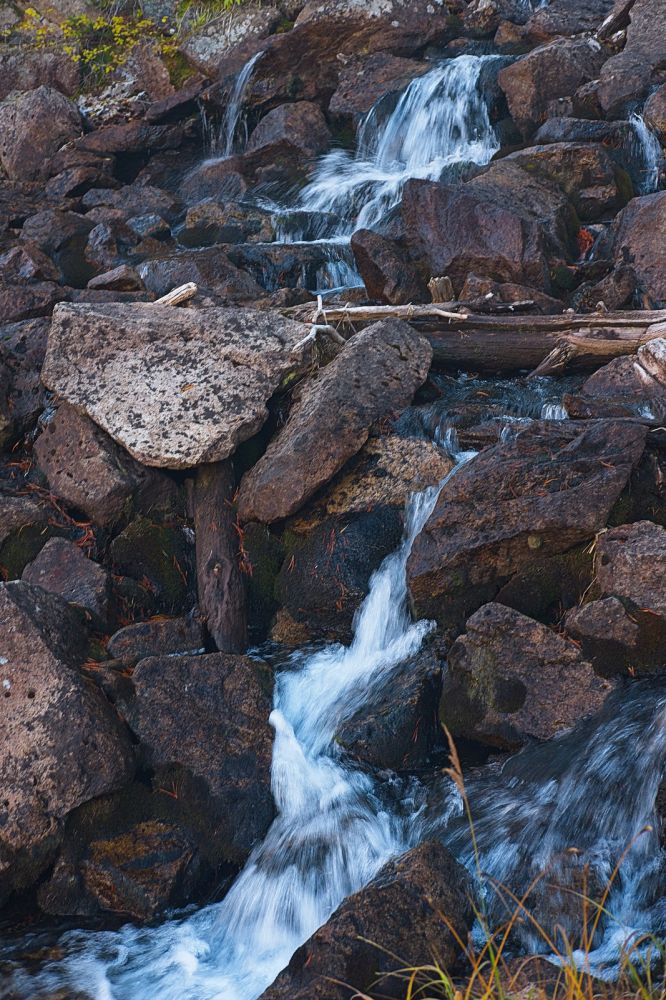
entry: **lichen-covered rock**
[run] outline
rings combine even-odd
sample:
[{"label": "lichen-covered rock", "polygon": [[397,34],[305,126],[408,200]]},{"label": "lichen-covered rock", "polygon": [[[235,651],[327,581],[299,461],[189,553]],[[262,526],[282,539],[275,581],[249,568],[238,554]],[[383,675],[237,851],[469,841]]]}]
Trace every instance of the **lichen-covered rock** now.
[{"label": "lichen-covered rock", "polygon": [[454,737],[463,737],[503,748],[515,748],[533,739],[547,740],[598,710],[613,686],[596,675],[590,663],[584,660],[577,646],[540,623],[500,604],[491,603],[482,607],[467,621],[465,634],[454,643],[448,654],[448,669],[443,683],[439,717]]},{"label": "lichen-covered rock", "polygon": [[246,310],[209,309],[198,312],[142,304],[97,306],[69,306],[54,313],[42,378],[46,385],[87,414],[144,465],[184,468],[229,457],[240,443],[260,429],[267,415],[267,401],[285,377],[304,368],[311,355],[311,344],[300,344],[308,330],[302,324],[274,315]]},{"label": "lichen-covered rock", "polygon": [[0,672],[3,709],[0,726],[3,753],[0,762],[1,811],[0,834],[0,896],[33,884],[52,860],[63,835],[63,823],[69,812],[89,799],[116,790],[133,776],[133,755],[127,733],[99,689],[79,673],[76,666],[84,659],[85,635],[78,617],[62,599],[28,583],[17,582],[0,585]]},{"label": "lichen-covered rock", "polygon": [[48,541],[35,560],[26,567],[22,575],[22,580],[61,597],[66,601],[79,607],[89,616],[92,624],[102,630],[107,627],[109,614],[110,581],[108,572],[92,560],[86,557],[79,546],[62,538],[55,538]]},{"label": "lichen-covered rock", "polygon": [[47,179],[51,157],[66,143],[80,135],[82,127],[80,114],[75,104],[57,90],[46,86],[41,86],[34,90],[11,95],[0,104],[0,161],[9,178],[26,181]]},{"label": "lichen-covered rock", "polygon": [[243,478],[239,498],[239,514],[242,520],[275,521],[293,514],[354,455],[358,452],[368,438],[372,423],[409,404],[417,388],[426,380],[433,351],[427,340],[402,321],[389,320],[374,324],[352,338],[337,358],[322,371],[318,378],[304,385],[284,427],[270,444],[264,456]]},{"label": "lichen-covered rock", "polygon": [[468,875],[443,845],[436,841],[427,841],[384,866],[367,886],[347,898],[322,927],[296,951],[287,967],[261,996],[261,1000],[348,1000],[359,991],[366,992],[381,978],[379,988],[383,997],[404,997],[404,975],[390,975],[398,969],[430,964],[434,952],[443,968],[451,966],[458,953],[457,940],[465,939],[473,920],[473,888]]},{"label": "lichen-covered rock", "polygon": [[255,842],[263,837],[275,813],[270,787],[270,771],[273,735],[267,720],[271,710],[271,677],[266,665],[247,657],[222,654],[152,657],[140,662],[133,675],[136,697],[127,710],[127,718],[139,741],[148,763],[154,770],[162,788],[176,781],[182,801],[205,797],[211,826],[226,859],[236,862],[245,860]]}]

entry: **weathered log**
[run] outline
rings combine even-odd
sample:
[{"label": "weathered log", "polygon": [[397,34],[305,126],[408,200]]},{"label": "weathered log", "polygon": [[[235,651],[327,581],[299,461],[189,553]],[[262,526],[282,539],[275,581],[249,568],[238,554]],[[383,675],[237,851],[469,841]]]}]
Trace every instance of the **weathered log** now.
[{"label": "weathered log", "polygon": [[232,503],[235,490],[235,478],[231,461],[227,461],[199,466],[196,473],[193,501],[196,541],[196,561],[199,604],[210,635],[219,651],[227,653],[243,652],[246,647],[246,627],[245,590],[239,566],[239,538],[235,526]]},{"label": "weathered log", "polygon": [[193,298],[198,293],[198,287],[194,282],[190,282],[183,285],[179,286],[157,300],[154,304],[170,306],[176,306]]},{"label": "weathered log", "polygon": [[428,288],[433,303],[440,303],[449,302],[455,299],[453,287],[451,280],[448,276],[442,276],[440,277],[432,277],[428,283]]}]

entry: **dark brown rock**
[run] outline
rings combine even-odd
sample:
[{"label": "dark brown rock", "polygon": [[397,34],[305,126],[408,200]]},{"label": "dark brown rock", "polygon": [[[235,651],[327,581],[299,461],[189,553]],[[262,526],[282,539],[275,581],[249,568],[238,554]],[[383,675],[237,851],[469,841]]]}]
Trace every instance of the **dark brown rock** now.
[{"label": "dark brown rock", "polygon": [[136,184],[126,185],[118,189],[110,188],[96,188],[87,192],[82,199],[82,205],[89,213],[93,208],[107,207],[119,210],[127,218],[150,214],[154,214],[170,222],[174,221],[183,210],[183,205],[179,197],[172,193],[149,184]]},{"label": "dark brown rock", "polygon": [[32,48],[26,45],[8,47],[0,53],[0,100],[4,100],[12,92],[25,92],[41,86],[56,90],[69,97],[74,97],[80,86],[80,67],[67,53],[47,48]]},{"label": "dark brown rock", "polygon": [[181,797],[185,799],[201,785],[209,801],[211,825],[215,826],[222,850],[228,859],[238,862],[245,859],[254,843],[263,837],[275,813],[270,787],[270,768],[272,752],[272,731],[267,721],[271,708],[271,678],[266,665],[246,657],[212,654],[200,657],[180,656],[147,658],[137,666],[133,677],[137,697],[128,711],[128,719],[161,783],[168,783],[170,775],[181,774]]},{"label": "dark brown rock", "polygon": [[25,240],[21,245],[17,245],[0,255],[0,279],[10,284],[24,284],[43,281],[51,282],[60,280],[60,272],[51,259],[36,246]]},{"label": "dark brown rock", "polygon": [[81,134],[81,117],[75,105],[60,92],[49,87],[42,86],[34,90],[13,95],[0,104],[0,161],[10,179],[29,180],[42,180],[47,178],[51,157],[65,144]]},{"label": "dark brown rock", "polygon": [[594,422],[582,425],[535,423],[511,440],[486,449],[448,481],[427,524],[416,540],[408,564],[408,580],[418,616],[435,618],[442,624],[457,624],[482,604],[494,599],[502,585],[527,573],[535,562],[562,553],[595,536],[606,524],[608,517],[644,450],[645,428],[629,422]]},{"label": "dark brown rock", "polygon": [[324,117],[319,107],[306,101],[280,105],[263,117],[250,136],[246,149],[246,156],[250,156],[254,162],[271,163],[284,156],[293,157],[300,164],[324,152],[330,143],[331,137]]},{"label": "dark brown rock", "polygon": [[402,321],[388,320],[375,324],[353,337],[338,357],[322,371],[318,379],[304,385],[285,425],[259,461],[243,478],[239,496],[239,515],[243,521],[257,520],[268,523],[286,517],[298,510],[313,493],[330,479],[365,444],[372,423],[410,403],[416,389],[425,381],[432,356],[430,344]]},{"label": "dark brown rock", "polygon": [[351,244],[357,268],[364,282],[369,298],[374,301],[396,305],[430,300],[424,281],[420,280],[416,270],[408,260],[405,252],[396,241],[370,230],[359,230],[353,235]]},{"label": "dark brown rock", "polygon": [[534,50],[518,61],[500,70],[499,83],[506,96],[511,116],[526,137],[546,120],[548,104],[557,98],[570,96],[583,84],[596,78],[603,61],[600,45],[588,39],[557,39]]},{"label": "dark brown rock", "polygon": [[346,899],[324,926],[296,951],[287,967],[260,1000],[349,1000],[360,991],[367,992],[381,976],[379,988],[383,997],[404,997],[404,977],[390,974],[398,969],[430,964],[434,952],[443,968],[451,966],[459,950],[454,935],[464,940],[473,920],[471,879],[442,844],[436,841],[427,841],[384,866],[367,886]]},{"label": "dark brown rock", "polygon": [[615,220],[611,231],[612,249],[615,260],[631,264],[635,272],[639,290],[645,297],[646,308],[651,302],[655,308],[666,303],[666,191],[633,199]]},{"label": "dark brown rock", "polygon": [[386,52],[381,52],[365,57],[358,57],[353,59],[342,68],[338,82],[338,86],[330,101],[329,111],[332,115],[356,120],[368,113],[375,103],[387,95],[401,91],[413,80],[427,72],[430,68],[429,64],[391,55]]},{"label": "dark brown rock", "polygon": [[131,121],[126,123],[105,126],[85,135],[77,140],[74,147],[76,150],[101,156],[138,153],[146,151],[157,151],[178,148],[183,142],[183,128],[179,125],[150,125],[142,121]]},{"label": "dark brown rock", "polygon": [[592,662],[597,672],[604,677],[629,671],[635,673],[643,658],[640,639],[640,625],[636,617],[632,617],[618,598],[609,597],[584,604],[569,611],[564,620],[567,633],[579,643],[584,656]]},{"label": "dark brown rock", "polygon": [[66,601],[79,607],[85,611],[95,627],[104,630],[108,623],[110,585],[109,575],[101,566],[85,556],[81,548],[74,543],[61,538],[55,538],[48,541],[35,560],[26,567],[21,578],[26,582],[58,595]]},{"label": "dark brown rock", "polygon": [[112,270],[101,274],[91,279],[88,283],[88,289],[101,289],[113,291],[139,291],[143,289],[143,283],[135,269],[126,264],[122,264]]},{"label": "dark brown rock", "polygon": [[146,261],[138,266],[138,272],[147,289],[160,297],[182,284],[194,282],[202,295],[212,299],[218,305],[254,301],[262,296],[263,290],[251,275],[235,266],[226,255],[217,248],[201,251],[186,251]]},{"label": "dark brown rock", "polygon": [[49,316],[57,303],[67,298],[67,292],[56,284],[51,282],[37,282],[26,285],[18,285],[5,283],[0,280],[0,313],[4,322],[12,324],[26,320]]},{"label": "dark brown rock", "polygon": [[45,391],[40,379],[40,374],[44,359],[49,326],[49,319],[42,318],[0,325],[0,360],[4,367],[6,375],[5,397],[2,407],[2,411],[7,420],[5,430],[0,432],[0,440],[4,437],[5,441],[18,437],[33,427],[45,404]]},{"label": "dark brown rock", "polygon": [[208,246],[220,243],[227,244],[254,242],[271,242],[275,236],[271,213],[253,206],[247,206],[232,202],[221,203],[210,199],[199,203],[188,210],[184,225],[179,232],[179,242],[187,247]]},{"label": "dark brown rock", "polygon": [[109,550],[109,557],[116,572],[147,585],[160,612],[168,614],[177,614],[189,611],[194,601],[194,547],[183,525],[158,523],[144,516],[138,516],[112,541]]},{"label": "dark brown rock", "polygon": [[96,686],[83,678],[75,668],[84,658],[85,638],[78,617],[61,598],[23,582],[0,585],[0,632],[2,636],[2,680],[3,712],[0,726],[4,751],[0,765],[0,782],[3,788],[2,823],[0,827],[0,895],[33,884],[53,858],[63,833],[63,822],[69,812],[87,800],[115,790],[132,777],[133,759],[128,737],[114,712]]},{"label": "dark brown rock", "polygon": [[93,223],[84,216],[77,213],[52,209],[46,209],[25,220],[21,234],[21,238],[35,245],[49,257],[58,268],[64,283],[83,288],[93,274],[91,267],[84,257],[85,248],[91,231],[94,227]]},{"label": "dark brown rock", "polygon": [[66,403],[62,403],[35,442],[34,449],[36,459],[54,493],[71,506],[84,512],[94,523],[106,527],[119,521],[128,511],[131,499],[143,479],[140,467],[113,442],[111,438],[88,418]]},{"label": "dark brown rock", "polygon": [[643,111],[643,116],[645,120],[658,137],[662,145],[666,144],[666,84],[663,84],[650,96],[645,104]]},{"label": "dark brown rock", "polygon": [[203,652],[204,640],[204,632],[201,622],[194,617],[182,618],[163,618],[152,621],[138,622],[124,627],[111,636],[107,646],[107,651],[112,658],[137,661],[152,656],[163,656],[175,654],[198,654]]},{"label": "dark brown rock", "polygon": [[656,73],[663,68],[666,57],[666,10],[659,0],[636,0],[630,10],[625,43],[622,51],[605,62],[600,72],[599,98],[603,112],[609,118],[621,116],[631,102],[639,101],[645,96]]},{"label": "dark brown rock", "polygon": [[448,654],[448,669],[444,678],[439,717],[454,737],[463,737],[503,748],[514,749],[534,739],[546,740],[598,710],[612,688],[611,684],[596,676],[591,664],[584,660],[577,646],[540,623],[500,604],[490,603],[482,607],[467,621],[465,634],[454,643]]}]

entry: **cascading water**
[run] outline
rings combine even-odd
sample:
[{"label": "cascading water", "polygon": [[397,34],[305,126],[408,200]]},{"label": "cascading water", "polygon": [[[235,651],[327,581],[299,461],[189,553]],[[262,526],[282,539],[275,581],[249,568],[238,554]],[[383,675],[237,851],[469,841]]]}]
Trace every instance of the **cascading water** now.
[{"label": "cascading water", "polygon": [[640,153],[641,165],[639,188],[638,193],[643,195],[655,192],[659,189],[661,171],[664,163],[664,157],[660,142],[649,128],[641,114],[633,113],[629,119],[635,134]]},{"label": "cascading water", "polygon": [[254,68],[264,52],[259,52],[246,62],[236,78],[235,82],[227,103],[224,116],[218,128],[213,129],[204,118],[204,134],[207,138],[206,142],[209,152],[209,158],[216,159],[231,157],[235,150],[235,144],[240,123],[244,96]]}]

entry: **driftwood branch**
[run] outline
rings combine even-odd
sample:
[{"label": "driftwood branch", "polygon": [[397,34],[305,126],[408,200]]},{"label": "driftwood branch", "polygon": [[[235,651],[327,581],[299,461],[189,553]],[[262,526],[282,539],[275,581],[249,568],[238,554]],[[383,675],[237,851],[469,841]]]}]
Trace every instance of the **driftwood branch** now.
[{"label": "driftwood branch", "polygon": [[195,283],[191,282],[174,289],[162,297],[156,300],[153,304],[168,306],[176,306],[192,299],[198,293],[198,287]]}]

